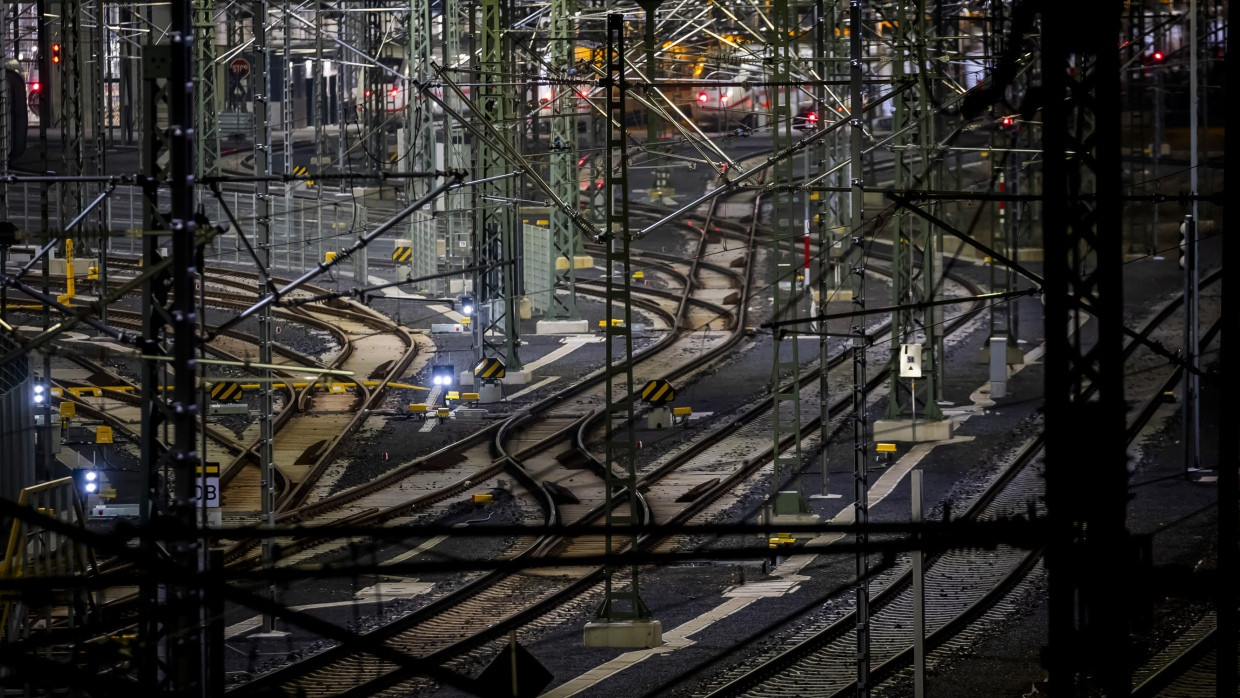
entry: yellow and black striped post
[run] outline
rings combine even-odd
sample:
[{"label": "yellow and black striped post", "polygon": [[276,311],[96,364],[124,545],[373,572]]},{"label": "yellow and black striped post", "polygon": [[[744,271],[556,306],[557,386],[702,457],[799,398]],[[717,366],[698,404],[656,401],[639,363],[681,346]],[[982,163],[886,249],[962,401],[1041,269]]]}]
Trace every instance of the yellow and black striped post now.
[{"label": "yellow and black striped post", "polygon": [[474,374],[476,379],[484,381],[495,381],[505,377],[505,365],[500,359],[492,357],[486,357],[481,360],[474,369]]},{"label": "yellow and black striped post", "polygon": [[398,263],[410,263],[412,256],[412,247],[396,246],[392,253],[392,260]]},{"label": "yellow and black striped post", "polygon": [[654,404],[668,403],[675,399],[675,390],[669,382],[661,379],[648,381],[641,391],[641,399],[649,403]]},{"label": "yellow and black striped post", "polygon": [[213,400],[219,402],[237,402],[243,398],[244,393],[239,383],[230,381],[212,384],[210,396]]}]

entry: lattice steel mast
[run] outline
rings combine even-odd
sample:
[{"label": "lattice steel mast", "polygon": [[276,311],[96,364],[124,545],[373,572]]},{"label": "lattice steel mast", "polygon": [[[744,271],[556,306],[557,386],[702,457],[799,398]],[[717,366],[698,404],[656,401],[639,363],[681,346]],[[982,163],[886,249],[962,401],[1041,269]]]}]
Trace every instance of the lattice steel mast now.
[{"label": "lattice steel mast", "polygon": [[[1122,280],[1122,197],[1120,167],[1119,59],[1117,48],[1121,3],[1074,4],[1076,21],[1063,21],[1066,2],[1043,6],[1042,23],[1044,162],[1045,338],[1046,505],[1052,535],[1046,552],[1049,578],[1049,680],[1052,695],[1075,695],[1088,690],[1125,696],[1131,689],[1126,568],[1131,547],[1125,517],[1129,496],[1125,428]],[[1080,308],[1089,306],[1093,332],[1073,331],[1086,319]],[[1090,425],[1090,438],[1079,438],[1082,424]]]},{"label": "lattice steel mast", "polygon": [[[206,691],[203,627],[204,600],[198,582],[204,548],[196,537],[198,505],[194,488],[200,459],[196,448],[198,401],[196,357],[199,353],[198,318],[195,287],[196,225],[193,218],[195,193],[192,10],[189,0],[172,1],[169,45],[147,45],[143,51],[144,158],[144,268],[151,274],[143,284],[142,355],[142,389],[144,394],[141,465],[147,481],[141,504],[145,530],[144,553],[179,568],[180,575],[162,574],[142,586],[144,609],[139,634],[145,652],[139,668],[141,684],[163,694],[194,694]],[[171,263],[159,273],[152,273],[164,260],[159,252],[160,238],[170,238]],[[165,181],[170,195],[170,211],[160,209],[159,191]],[[160,439],[164,433],[172,437],[169,444]]]},{"label": "lattice steel mast", "polygon": [[[624,25],[621,14],[609,14],[607,28],[606,72],[601,85],[606,98],[607,138],[604,155],[605,171],[606,220],[603,235],[607,246],[606,318],[605,447],[604,476],[605,498],[605,549],[608,554],[636,551],[639,538],[635,530],[619,534],[615,528],[636,526],[643,523],[642,501],[637,489],[636,460],[635,403],[638,393],[634,384],[633,367],[628,168],[627,159],[625,49]],[[597,620],[609,624],[627,621],[649,621],[652,614],[640,596],[638,565],[628,565],[629,581],[627,587],[616,582],[623,566],[609,565],[606,571],[603,602],[594,614]],[[587,626],[587,645],[592,636]]]},{"label": "lattice steel mast", "polygon": [[[410,0],[408,20],[408,67],[411,83],[406,89],[409,96],[405,129],[406,137],[405,150],[400,160],[407,171],[428,172],[435,170],[435,136],[431,103],[419,86],[426,85],[433,79],[433,32],[430,0]],[[412,276],[416,278],[431,275],[438,271],[438,235],[436,222],[428,208],[414,212],[410,217],[408,232],[411,241],[412,257]],[[405,191],[406,200],[411,202],[420,199],[429,191],[433,180],[429,178],[411,178],[406,180]]]},{"label": "lattice steel mast", "polygon": [[[475,185],[474,245],[477,266],[499,265],[479,274],[478,301],[481,312],[475,324],[475,340],[485,355],[498,355],[509,373],[523,368],[518,354],[520,275],[518,267],[521,249],[516,206],[516,182],[504,153],[485,139],[475,143],[475,179],[486,180]],[[474,117],[494,125],[500,136],[510,140],[515,138],[512,98],[513,91],[509,85],[511,45],[504,30],[507,25],[506,0],[482,0],[481,5],[481,25],[474,34],[481,42],[477,56],[478,96],[474,101],[481,111]]]},{"label": "lattice steel mast", "polygon": [[[774,329],[772,337],[773,362],[771,380],[774,452],[770,499],[776,515],[796,515],[810,512],[804,500],[799,472],[801,467],[801,445],[799,336],[794,332],[787,338],[780,329]],[[804,289],[801,274],[803,270],[802,259],[807,241],[794,219],[800,207],[793,191],[793,158],[789,156],[780,159],[773,169],[774,205],[774,236],[771,248],[771,260],[774,270],[772,288],[774,321],[795,321]],[[775,153],[785,153],[793,144],[791,104],[791,64],[797,54],[788,35],[797,28],[795,10],[790,9],[787,0],[773,0],[771,12],[772,81],[776,84],[772,109]],[[796,475],[792,490],[783,491],[785,481]]]},{"label": "lattice steel mast", "polygon": [[[562,200],[576,206],[578,201],[576,103],[577,85],[558,84],[553,87],[554,112],[550,122],[549,171],[550,185]],[[579,235],[570,216],[557,206],[552,206],[549,213],[551,245],[551,290],[546,313],[547,320],[580,320],[576,297],[576,258],[581,250]],[[553,75],[565,77],[572,75],[575,61],[574,24],[573,16],[577,0],[551,0],[551,66]]]},{"label": "lattice steel mast", "polygon": [[[936,400],[936,371],[939,326],[933,321],[933,310],[913,310],[910,305],[934,299],[939,291],[935,260],[935,233],[925,221],[899,210],[893,217],[892,242],[892,305],[900,309],[892,312],[891,366],[886,416],[893,419],[908,414],[927,420],[941,420],[942,414]],[[918,0],[913,17],[904,4],[897,4],[891,24],[891,53],[898,58],[892,61],[893,84],[900,85],[907,81],[917,81],[917,90],[901,90],[895,97],[894,132],[903,134],[893,152],[894,186],[897,191],[924,185],[929,182],[933,122],[930,101],[929,67],[925,60],[925,0]],[[912,386],[900,377],[901,343],[922,344],[920,389],[926,397],[919,402]],[[912,75],[908,69],[913,65],[917,67]]]}]

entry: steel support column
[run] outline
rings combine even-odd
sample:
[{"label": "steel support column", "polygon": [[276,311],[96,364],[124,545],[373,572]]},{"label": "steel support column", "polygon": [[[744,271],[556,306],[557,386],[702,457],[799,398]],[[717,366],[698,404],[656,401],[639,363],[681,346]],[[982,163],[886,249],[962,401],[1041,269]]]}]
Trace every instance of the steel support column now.
[{"label": "steel support column", "polygon": [[[856,536],[855,572],[857,585],[854,591],[856,619],[857,694],[863,697],[870,694],[869,563],[867,552],[868,536],[864,528],[868,523],[868,476],[871,427],[866,412],[865,387],[867,380],[866,352],[870,343],[861,322],[852,328],[851,346],[853,378],[852,394],[854,523],[859,527]],[[850,185],[849,228],[852,245],[847,258],[855,260],[855,266],[850,268],[854,289],[853,302],[859,309],[864,309],[864,288],[865,272],[863,252],[866,222],[864,218],[864,181],[862,161],[864,126],[860,113],[864,96],[863,62],[864,50],[862,25],[863,17],[862,0],[851,0],[849,7],[849,66],[850,140],[849,177]]]},{"label": "steel support column", "polygon": [[[794,515],[810,512],[804,500],[799,472],[801,468],[801,426],[799,384],[799,336],[794,332],[787,336],[777,328],[772,335],[773,362],[771,380],[773,431],[773,470],[770,491],[770,501],[775,514]],[[809,254],[807,232],[796,224],[795,217],[802,209],[794,192],[794,157],[785,157],[773,167],[774,205],[774,236],[771,247],[771,262],[774,266],[773,288],[773,321],[795,321],[799,314],[799,305],[807,285],[801,276],[804,270],[803,256]],[[770,40],[772,80],[775,84],[772,111],[775,152],[783,152],[792,146],[791,64],[797,54],[788,36],[797,26],[795,10],[790,9],[787,0],[774,0],[771,7],[771,29]],[[783,492],[785,481],[795,476],[794,489]]]},{"label": "steel support column", "polygon": [[[411,0],[409,6],[408,38],[409,72],[411,83],[408,88],[409,107],[406,111],[405,142],[406,149],[401,158],[406,170],[417,172],[429,172],[435,170],[435,136],[433,122],[432,104],[424,91],[415,88],[430,83],[433,77],[432,62],[433,31],[430,0]],[[439,271],[438,234],[436,222],[429,208],[413,212],[409,219],[408,230],[413,252],[411,263],[413,277],[417,278],[429,276]],[[420,199],[430,190],[433,180],[429,178],[412,178],[406,180],[405,191],[406,199],[411,202]]]},{"label": "steel support column", "polygon": [[[605,188],[607,217],[604,232],[607,249],[606,316],[605,452],[604,471],[605,497],[605,549],[609,555],[637,549],[638,537],[635,532],[618,533],[615,528],[636,526],[642,523],[641,499],[638,494],[636,468],[635,400],[638,393],[634,384],[631,293],[628,166],[627,161],[625,50],[624,23],[620,14],[608,14],[606,72],[602,84],[607,106],[607,139],[605,153]],[[628,565],[630,580],[627,588],[618,585],[615,578],[624,568],[609,564],[605,578],[603,602],[594,614],[598,620],[612,621],[650,618],[651,614],[640,596],[638,565]]]},{"label": "steel support column", "polygon": [[195,65],[196,69],[195,122],[198,130],[197,147],[197,160],[200,177],[218,175],[220,150],[218,117],[219,107],[216,94],[216,78],[217,72],[216,59],[214,5],[214,0],[194,0]]},{"label": "steel support column", "polygon": [[[1114,1],[1088,4],[1051,3],[1042,7],[1044,159],[1045,340],[1046,505],[1052,536],[1047,549],[1049,581],[1049,643],[1047,658],[1051,695],[1128,695],[1131,686],[1126,569],[1130,542],[1125,520],[1129,492],[1125,435],[1122,281],[1123,252],[1120,159],[1120,112],[1118,41],[1122,3]],[[1081,424],[1090,425],[1090,438],[1080,439]],[[1094,331],[1077,331],[1090,318]]]},{"label": "steel support column", "polygon": [[[842,9],[839,0],[816,0],[813,28],[814,44],[814,74],[821,78],[813,83],[814,104],[820,126],[826,127],[828,114],[835,115],[842,102],[835,93],[829,92],[825,81],[847,75],[847,44],[843,39]],[[836,262],[844,248],[835,244],[845,238],[848,199],[837,192],[820,192],[814,222],[818,247],[815,272],[818,299],[816,315],[826,315],[829,311],[828,303],[837,299],[834,294],[841,284],[834,276],[840,273],[840,266]],[[825,323],[817,328],[821,334],[818,346],[820,407],[819,411],[820,463],[821,474],[820,494],[828,495],[831,425],[830,413],[831,393],[829,378],[830,342]],[[838,132],[818,140],[814,152],[818,169],[825,169],[848,156],[840,151],[844,143],[842,134]],[[832,187],[844,187],[844,174],[842,170],[829,177],[824,183]]]},{"label": "steel support column", "polygon": [[[270,6],[268,0],[256,0],[253,4],[253,64],[249,84],[254,113],[254,175],[269,176],[273,174],[273,137],[270,119],[270,87],[271,53],[267,31]],[[274,372],[264,368],[260,389],[259,419],[260,435],[258,447],[260,478],[260,521],[269,526],[275,525],[274,406],[273,402]],[[273,228],[270,181],[262,180],[256,183],[254,210],[260,280],[265,280],[273,264]],[[271,308],[265,308],[258,316],[258,335],[259,363],[271,365],[274,338]],[[275,538],[267,537],[262,540],[261,556],[263,569],[273,569],[276,561]],[[274,616],[264,613],[262,631],[269,633],[276,629]],[[267,594],[274,600],[277,594],[275,585],[268,583]],[[255,290],[260,295],[271,291],[264,283]]]},{"label": "steel support column", "polygon": [[[195,535],[198,507],[194,486],[200,460],[196,447],[198,411],[196,358],[199,346],[195,283],[196,228],[194,220],[193,41],[190,0],[174,0],[171,5],[170,44],[146,47],[143,54],[145,125],[144,171],[145,221],[143,243],[144,267],[149,270],[164,262],[159,252],[160,239],[169,239],[171,266],[143,283],[143,356],[142,385],[144,395],[142,464],[147,480],[143,501],[147,553],[164,559],[180,568],[183,576],[160,575],[160,579],[143,585],[144,612],[138,645],[149,649],[140,666],[141,683],[154,692],[170,695],[204,695],[202,594],[192,581],[202,568],[202,547]],[[160,209],[158,192],[166,181],[172,208],[166,213]],[[160,440],[163,433],[171,437],[169,444]]]},{"label": "steel support column", "polygon": [[[929,420],[940,420],[942,415],[935,399],[937,328],[931,309],[913,310],[910,305],[933,300],[939,289],[935,272],[934,233],[924,220],[899,210],[893,217],[892,306],[900,308],[892,313],[891,367],[886,417],[894,419],[909,414]],[[931,130],[933,126],[925,53],[924,0],[920,0],[911,14],[903,4],[896,7],[890,29],[893,79],[895,86],[915,79],[918,89],[901,91],[895,98],[894,132],[903,133],[893,153],[894,187],[898,190],[924,185],[929,181]],[[919,405],[913,386],[900,377],[899,366],[902,343],[922,344],[923,349],[922,378],[918,383],[925,397]]]},{"label": "steel support column", "polygon": [[[474,186],[475,204],[474,235],[477,266],[497,265],[479,275],[477,298],[481,315],[474,324],[476,344],[481,347],[484,356],[496,356],[503,361],[509,373],[523,368],[518,353],[519,324],[518,301],[521,294],[520,271],[521,236],[517,213],[515,171],[500,150],[483,140],[474,142],[476,179],[489,180]],[[481,0],[482,25],[475,34],[481,41],[478,57],[478,98],[474,101],[481,111],[474,117],[491,124],[509,139],[516,137],[510,70],[511,44],[506,35],[506,0]]]},{"label": "steel support column", "polygon": [[[550,121],[550,185],[561,199],[576,207],[579,199],[577,168],[577,85],[558,84],[553,87],[553,115]],[[571,218],[557,206],[551,206],[549,214],[551,243],[550,278],[551,289],[546,316],[547,320],[577,320],[581,317],[577,307],[575,283],[575,260],[581,249],[579,234]],[[551,0],[551,73],[559,77],[570,77],[574,71],[574,16],[577,0]]]},{"label": "steel support column", "polygon": [[[83,108],[83,90],[82,71],[86,53],[83,49],[82,8],[81,0],[61,0],[60,40],[61,48],[60,64],[51,66],[59,85],[60,101],[57,121],[61,131],[61,143],[62,175],[81,175],[85,173],[85,130]],[[82,184],[77,182],[62,182],[59,186],[59,229],[75,218],[84,206]]]}]

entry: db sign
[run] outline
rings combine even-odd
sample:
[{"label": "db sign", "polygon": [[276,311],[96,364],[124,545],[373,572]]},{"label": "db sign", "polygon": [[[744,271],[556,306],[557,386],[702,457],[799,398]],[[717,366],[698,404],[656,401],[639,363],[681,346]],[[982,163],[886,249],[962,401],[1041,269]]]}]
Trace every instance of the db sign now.
[{"label": "db sign", "polygon": [[220,506],[220,480],[218,476],[208,478],[195,480],[195,496],[201,506],[209,508],[215,508]]}]

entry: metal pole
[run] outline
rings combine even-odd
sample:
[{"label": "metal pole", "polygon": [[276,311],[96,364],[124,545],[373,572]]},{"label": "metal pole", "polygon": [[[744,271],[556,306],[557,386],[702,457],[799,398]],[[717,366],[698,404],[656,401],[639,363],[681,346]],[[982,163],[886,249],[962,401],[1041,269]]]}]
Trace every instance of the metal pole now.
[{"label": "metal pole", "polygon": [[913,643],[915,682],[915,698],[925,698],[925,608],[924,585],[924,553],[920,525],[923,521],[923,506],[922,471],[918,469],[911,472],[911,515],[917,541],[912,554],[913,614]]},{"label": "metal pole", "polygon": [[[852,407],[854,454],[854,522],[857,526],[855,568],[857,585],[855,591],[856,619],[857,695],[861,698],[870,696],[870,647],[867,536],[864,529],[868,522],[868,471],[869,431],[864,392],[868,338],[862,325],[853,328],[852,351],[853,378]],[[862,261],[864,230],[864,179],[862,156],[864,132],[860,111],[864,100],[862,26],[862,0],[850,0],[850,110],[850,151],[849,176],[851,185],[850,223],[849,228],[854,244],[849,259],[859,260],[852,270],[858,277],[850,283],[854,288],[854,303],[864,308],[864,267]]]},{"label": "metal pole", "polygon": [[1187,330],[1185,334],[1186,348],[1185,356],[1191,369],[1186,375],[1186,395],[1185,406],[1187,413],[1184,423],[1191,428],[1185,434],[1186,453],[1191,455],[1191,460],[1186,460],[1186,465],[1195,469],[1200,467],[1200,390],[1198,346],[1199,320],[1199,299],[1197,291],[1198,267],[1197,243],[1199,231],[1198,173],[1199,159],[1199,120],[1198,31],[1197,0],[1189,0],[1190,79],[1190,165],[1189,169],[1191,202],[1191,220],[1188,233],[1186,256],[1187,273],[1191,274],[1192,283],[1186,290],[1185,302]]},{"label": "metal pole", "polygon": [[[271,56],[267,35],[267,23],[270,9],[267,0],[255,0],[253,12],[253,34],[255,58],[251,82],[255,135],[254,158],[255,175],[272,175],[272,132],[269,112]],[[273,372],[268,369],[262,372],[263,382],[260,391],[259,419],[260,423],[259,463],[260,471],[260,519],[266,526],[275,526],[274,463]],[[258,238],[257,252],[260,265],[260,296],[268,291],[265,281],[273,262],[271,201],[269,180],[265,179],[257,183],[254,207]],[[259,362],[271,364],[273,339],[271,311],[265,308],[258,316]],[[275,558],[275,539],[269,536],[262,539],[261,563],[264,570],[273,569]],[[269,614],[263,614],[262,633],[275,632],[275,617]],[[274,583],[268,583],[268,594],[273,601],[277,596]]]},{"label": "metal pole", "polygon": [[[1183,277],[1184,293],[1184,324],[1182,352],[1188,366],[1196,370],[1198,362],[1197,225],[1194,215],[1185,215],[1181,225],[1184,271]],[[1196,371],[1185,371],[1181,414],[1185,473],[1191,473],[1200,469],[1199,427],[1199,395]]]}]

